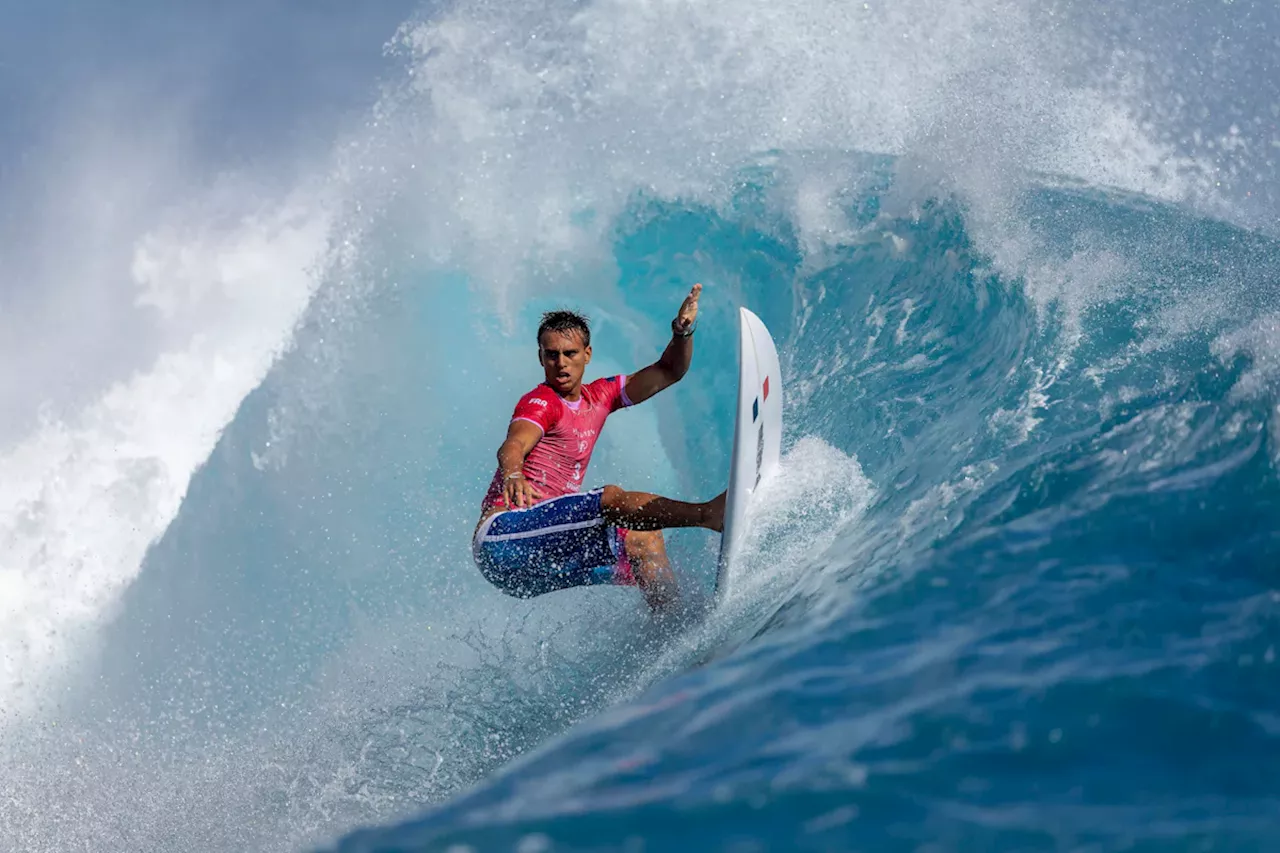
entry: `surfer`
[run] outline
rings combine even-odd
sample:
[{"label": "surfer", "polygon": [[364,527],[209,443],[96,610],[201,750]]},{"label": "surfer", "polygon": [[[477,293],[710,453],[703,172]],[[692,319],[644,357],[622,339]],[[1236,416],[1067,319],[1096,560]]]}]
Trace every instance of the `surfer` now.
[{"label": "surfer", "polygon": [[688,503],[612,485],[579,492],[592,452],[609,414],[640,403],[679,381],[690,367],[701,285],[695,284],[671,324],[672,336],[658,361],[634,373],[601,378],[584,385],[583,376],[592,354],[589,320],[573,311],[546,312],[537,331],[538,355],[546,380],[519,399],[498,454],[498,467],[482,503],[481,516],[473,538],[473,556],[484,577],[508,595],[527,598],[575,586],[602,584],[637,585],[654,611],[667,609],[678,600],[678,585],[666,553],[662,529],[692,526],[722,531],[725,494],[704,503]]}]

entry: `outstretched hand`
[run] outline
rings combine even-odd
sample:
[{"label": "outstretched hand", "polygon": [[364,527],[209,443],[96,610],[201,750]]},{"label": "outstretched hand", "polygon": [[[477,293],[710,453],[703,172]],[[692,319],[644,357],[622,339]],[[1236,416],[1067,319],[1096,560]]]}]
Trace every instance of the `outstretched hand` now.
[{"label": "outstretched hand", "polygon": [[694,285],[682,304],[675,318],[672,323],[673,333],[681,335],[689,334],[696,322],[698,311],[698,302],[702,288],[701,283]]},{"label": "outstretched hand", "polygon": [[681,305],[676,317],[671,321],[672,336],[658,361],[626,377],[625,392],[630,405],[638,404],[676,383],[685,375],[689,368],[694,348],[691,338],[698,315],[698,302],[702,289],[702,284],[695,284]]}]

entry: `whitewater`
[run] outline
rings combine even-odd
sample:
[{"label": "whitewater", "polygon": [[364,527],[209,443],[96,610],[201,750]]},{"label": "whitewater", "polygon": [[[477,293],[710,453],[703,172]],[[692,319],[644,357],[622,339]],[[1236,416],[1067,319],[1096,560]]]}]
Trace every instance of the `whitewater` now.
[{"label": "whitewater", "polygon": [[[72,4],[13,13],[0,78],[0,426],[0,850],[1268,850],[1280,843],[1280,689],[1275,686],[1280,627],[1280,249],[1276,9],[1263,3],[1180,2],[1162,10],[1093,2],[748,0],[400,2],[364,9],[139,4],[126,10]],[[737,306],[755,310],[776,336],[787,388],[782,472],[763,488],[735,595],[701,620],[656,624],[634,590],[592,587],[519,602],[493,590],[470,562],[470,536],[512,403],[540,377],[531,333],[542,310],[571,305],[594,319],[594,376],[634,370],[659,355],[678,301],[694,281],[705,284],[693,369],[675,389],[609,420],[587,479],[700,500],[724,488],[732,431]],[[700,530],[671,534],[672,555],[689,598],[709,604],[718,542]]]}]

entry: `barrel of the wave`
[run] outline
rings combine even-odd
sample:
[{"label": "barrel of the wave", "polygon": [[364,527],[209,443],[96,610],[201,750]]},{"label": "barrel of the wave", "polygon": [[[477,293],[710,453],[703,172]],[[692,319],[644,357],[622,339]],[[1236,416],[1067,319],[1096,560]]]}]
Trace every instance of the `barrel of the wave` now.
[{"label": "barrel of the wave", "polygon": [[780,456],[783,388],[776,346],[767,328],[757,315],[741,307],[738,343],[739,379],[737,407],[723,530],[716,585],[717,601],[723,601],[729,596],[736,581],[735,566],[739,563],[751,520],[751,506],[760,487],[778,468]]}]

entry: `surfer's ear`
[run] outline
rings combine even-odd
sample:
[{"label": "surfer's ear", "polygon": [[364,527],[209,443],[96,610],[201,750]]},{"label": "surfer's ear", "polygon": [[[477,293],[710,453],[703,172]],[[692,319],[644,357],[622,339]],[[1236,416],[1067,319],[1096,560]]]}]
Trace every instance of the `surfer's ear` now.
[{"label": "surfer's ear", "polygon": [[592,349],[590,345],[587,345],[584,349],[584,353],[585,359],[584,364],[589,364],[591,360],[592,354]]}]

